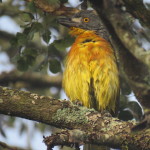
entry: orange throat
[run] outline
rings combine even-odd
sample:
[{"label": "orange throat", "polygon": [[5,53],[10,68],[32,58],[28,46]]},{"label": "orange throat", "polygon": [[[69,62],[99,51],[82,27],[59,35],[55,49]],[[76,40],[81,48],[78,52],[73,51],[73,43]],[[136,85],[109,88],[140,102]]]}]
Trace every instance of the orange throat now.
[{"label": "orange throat", "polygon": [[75,36],[75,37],[87,32],[90,33],[96,33],[94,31],[86,30],[74,27],[70,27],[70,31],[69,34],[73,36]]}]

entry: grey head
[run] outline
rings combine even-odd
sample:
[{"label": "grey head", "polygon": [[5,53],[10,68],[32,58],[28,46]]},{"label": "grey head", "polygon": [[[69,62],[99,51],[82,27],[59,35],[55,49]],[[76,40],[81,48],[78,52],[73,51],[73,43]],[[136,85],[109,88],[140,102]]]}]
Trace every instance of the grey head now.
[{"label": "grey head", "polygon": [[67,27],[73,27],[80,28],[86,30],[92,30],[96,32],[96,34],[97,34],[108,41],[109,41],[109,38],[108,33],[105,27],[99,17],[96,13],[95,11],[91,10],[81,10],[81,11],[69,17],[62,18],[58,19],[58,22],[63,25]]}]

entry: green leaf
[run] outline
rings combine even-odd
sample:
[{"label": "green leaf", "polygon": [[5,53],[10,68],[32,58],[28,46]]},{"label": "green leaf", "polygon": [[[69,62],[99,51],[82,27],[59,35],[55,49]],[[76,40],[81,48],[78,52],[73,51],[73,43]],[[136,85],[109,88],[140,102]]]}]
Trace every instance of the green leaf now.
[{"label": "green leaf", "polygon": [[11,42],[12,47],[17,47],[18,43],[17,38],[15,36],[12,40],[11,38],[10,44]]},{"label": "green leaf", "polygon": [[59,57],[60,59],[63,58],[63,52],[61,52],[57,49],[55,47],[53,44],[53,43],[49,45],[48,48],[48,56],[51,58]]},{"label": "green leaf", "polygon": [[35,62],[35,57],[31,56],[26,56],[26,64],[27,62],[28,66],[32,66]]},{"label": "green leaf", "polygon": [[23,51],[21,56],[16,57],[17,61],[17,68],[21,71],[25,71],[31,66],[34,64],[37,56],[37,51],[35,49],[27,48],[29,49],[24,49],[24,51]]},{"label": "green leaf", "polygon": [[74,40],[75,39],[69,36],[68,36],[63,39],[59,40],[55,40],[53,43],[56,48],[60,51],[64,51],[67,47],[71,46]]},{"label": "green leaf", "polygon": [[21,71],[27,71],[29,67],[29,66],[33,65],[35,61],[35,57],[31,56],[23,56],[25,57],[20,57],[20,58],[17,62],[17,69]]},{"label": "green leaf", "polygon": [[36,49],[32,48],[28,48],[23,51],[23,55],[35,57],[37,57],[38,53]]},{"label": "green leaf", "polygon": [[24,29],[23,33],[27,35],[27,39],[30,40],[32,40],[34,36],[35,31],[31,29],[33,28],[32,27],[28,27]]},{"label": "green leaf", "polygon": [[20,57],[17,61],[17,69],[21,71],[27,71],[27,70],[29,66],[26,62],[26,61],[25,57]]},{"label": "green leaf", "polygon": [[42,33],[44,29],[43,25],[42,24],[38,22],[34,22],[34,24],[33,22],[31,28],[32,26],[32,32],[41,32]]},{"label": "green leaf", "polygon": [[0,3],[2,3],[2,0],[0,0]]},{"label": "green leaf", "polygon": [[45,31],[42,35],[43,40],[48,44],[50,40],[51,36],[50,38],[51,32],[49,30],[45,30]]},{"label": "green leaf", "polygon": [[28,1],[27,6],[31,12],[35,13],[36,11],[36,7],[33,1],[30,2],[29,3]]},{"label": "green leaf", "polygon": [[35,18],[34,17],[31,13],[27,12],[22,12],[20,15],[20,19],[25,22],[33,22],[31,21]]},{"label": "green leaf", "polygon": [[56,59],[51,59],[49,62],[49,68],[52,73],[59,73],[57,72],[61,71],[61,66],[60,62]]},{"label": "green leaf", "polygon": [[41,32],[42,33],[44,29],[42,24],[37,22],[33,22],[30,27],[26,27],[23,32],[23,35],[24,33],[27,37],[27,40],[32,40],[34,36],[35,33],[37,32]]},{"label": "green leaf", "polygon": [[18,46],[22,46],[22,45],[26,44],[27,40],[27,35],[23,33],[19,33],[19,31],[16,36],[17,40],[17,44]]}]

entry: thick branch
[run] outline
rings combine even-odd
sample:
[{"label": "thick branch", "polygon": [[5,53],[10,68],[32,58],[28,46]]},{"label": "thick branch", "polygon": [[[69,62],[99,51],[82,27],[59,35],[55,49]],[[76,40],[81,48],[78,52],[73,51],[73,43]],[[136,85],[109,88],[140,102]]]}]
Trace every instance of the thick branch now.
[{"label": "thick branch", "polygon": [[[79,10],[75,8],[73,8],[65,7],[65,6],[61,4],[57,4],[55,5],[49,4],[49,2],[45,0],[35,0],[32,2],[34,2],[36,6],[45,12],[52,13],[56,15],[70,15],[78,12]],[[30,2],[33,0],[27,0],[26,1]]]},{"label": "thick branch", "polygon": [[15,71],[11,71],[13,72],[6,73],[2,73],[0,76],[0,84],[6,86],[10,84],[11,83],[23,83],[20,85],[24,84],[24,87],[28,87],[41,88],[51,87],[53,86],[57,87],[61,87],[62,76],[60,75],[56,76],[52,76],[44,75],[39,73],[27,72],[22,74],[21,72]]},{"label": "thick branch", "polygon": [[3,31],[0,30],[0,39],[7,40],[12,40],[13,37],[14,39],[14,35],[7,32]]},{"label": "thick branch", "polygon": [[10,146],[5,143],[0,141],[0,149],[3,150],[26,150],[18,147],[16,147]]},{"label": "thick branch", "polygon": [[[150,68],[150,52],[143,49],[138,43],[133,34],[133,32],[128,21],[129,20],[129,16],[123,12],[122,12],[114,7],[114,8],[109,9],[108,13],[107,11],[107,16],[109,17],[110,21],[113,26],[115,30],[115,31],[122,42],[127,49],[128,50],[140,61],[149,68]],[[110,15],[113,13],[115,15]]]},{"label": "thick branch", "polygon": [[14,17],[18,16],[18,15],[20,12],[17,6],[12,5],[12,2],[10,1],[8,2],[4,2],[0,4],[1,5],[0,8],[1,6],[0,11],[0,16],[6,15],[9,16]]},{"label": "thick branch", "polygon": [[[86,143],[99,144],[108,145],[112,147],[118,147],[126,146],[130,149],[135,149],[139,150],[141,149],[146,150],[150,149],[150,141],[149,143],[150,135],[150,130],[144,130],[135,134],[131,133],[131,129],[135,124],[132,122],[125,122],[120,120],[116,118],[109,117],[101,114],[92,109],[88,109],[84,107],[79,107],[74,105],[68,101],[62,100],[55,100],[55,99],[23,91],[14,90],[0,87],[0,113],[3,114],[20,117],[41,122],[61,128],[66,128],[71,129],[68,138],[68,142],[72,137],[72,140],[79,140],[75,138],[78,137],[80,141]],[[76,136],[75,128],[83,136]]]},{"label": "thick branch", "polygon": [[150,27],[150,10],[145,7],[143,3],[143,1],[139,0],[123,0],[125,4],[127,9],[134,17],[138,19],[142,22],[149,27]]},{"label": "thick branch", "polygon": [[[123,132],[123,137],[117,136],[119,135],[112,135],[110,134],[114,134],[108,129],[107,133],[102,131],[102,130],[98,132],[93,131],[91,132],[82,131],[77,129],[73,129],[75,130],[70,130],[64,131],[48,137],[45,137],[44,140],[45,144],[46,144],[48,149],[46,150],[52,150],[50,149],[54,147],[52,146],[61,145],[65,146],[78,145],[83,145],[83,143],[86,144],[88,143],[98,145],[106,145],[110,147],[117,148],[133,150],[137,150],[146,149],[149,147],[147,142],[149,141],[147,138],[149,137],[149,132],[145,131],[139,132],[135,134],[136,133],[130,133],[132,134],[128,135],[127,131]],[[143,138],[147,139],[147,140],[143,143],[141,143],[141,138]],[[139,144],[135,146],[135,141],[136,140],[132,141],[135,137],[137,142],[138,141]],[[145,144],[145,146],[140,147],[142,146],[139,145],[143,144]],[[122,128],[126,128],[126,126],[122,126]],[[120,140],[122,141],[118,141],[118,140]],[[119,139],[117,138],[119,137]],[[125,139],[127,140],[124,140]]]}]

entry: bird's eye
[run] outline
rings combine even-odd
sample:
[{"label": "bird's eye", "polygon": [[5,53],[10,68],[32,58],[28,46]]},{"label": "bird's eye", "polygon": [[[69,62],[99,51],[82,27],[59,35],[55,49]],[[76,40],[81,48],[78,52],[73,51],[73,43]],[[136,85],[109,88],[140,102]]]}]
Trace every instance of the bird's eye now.
[{"label": "bird's eye", "polygon": [[90,19],[88,18],[83,18],[83,22],[87,22],[86,23],[90,21]]}]

